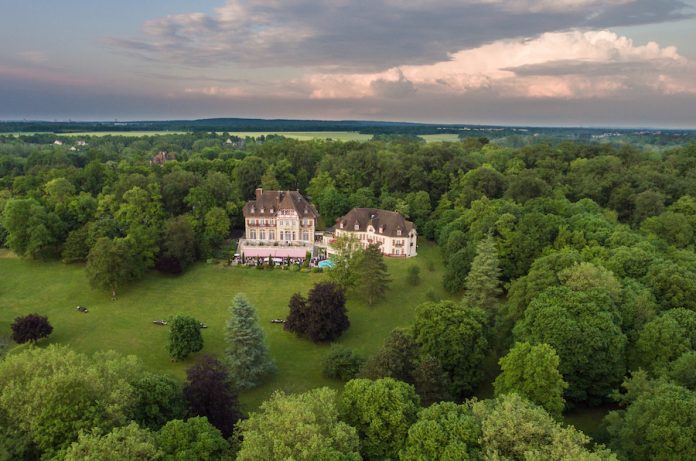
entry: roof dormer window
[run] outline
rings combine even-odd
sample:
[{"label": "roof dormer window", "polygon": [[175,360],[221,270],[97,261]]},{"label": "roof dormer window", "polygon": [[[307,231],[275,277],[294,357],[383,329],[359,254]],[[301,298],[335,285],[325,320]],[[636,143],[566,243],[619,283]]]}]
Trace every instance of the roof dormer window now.
[{"label": "roof dormer window", "polygon": [[340,228],[343,229],[344,227],[344,225],[342,221],[340,224]]},{"label": "roof dormer window", "polygon": [[401,236],[401,229],[397,229],[397,236]]},{"label": "roof dormer window", "polygon": [[383,233],[384,227],[382,226],[379,227],[379,232],[380,234]]},{"label": "roof dormer window", "polygon": [[358,231],[360,227],[359,225],[360,224],[356,222],[354,226],[354,228],[357,232]]},{"label": "roof dormer window", "polygon": [[262,213],[264,213],[264,208],[262,207],[260,211]]}]

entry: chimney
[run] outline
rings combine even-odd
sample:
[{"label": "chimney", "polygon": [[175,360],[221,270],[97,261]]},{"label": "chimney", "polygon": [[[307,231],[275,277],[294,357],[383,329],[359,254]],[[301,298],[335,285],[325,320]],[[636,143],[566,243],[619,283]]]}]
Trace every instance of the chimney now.
[{"label": "chimney", "polygon": [[256,199],[258,202],[261,198],[263,191],[263,189],[261,188],[257,188],[255,192],[256,194]]}]

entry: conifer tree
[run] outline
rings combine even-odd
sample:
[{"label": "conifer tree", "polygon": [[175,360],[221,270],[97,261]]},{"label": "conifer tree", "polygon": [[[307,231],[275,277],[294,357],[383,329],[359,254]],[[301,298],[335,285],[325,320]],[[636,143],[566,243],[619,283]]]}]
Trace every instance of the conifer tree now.
[{"label": "conifer tree", "polygon": [[391,280],[388,274],[388,270],[381,251],[377,244],[371,244],[364,250],[360,265],[360,272],[362,280],[361,287],[365,292],[367,296],[368,304],[372,305],[375,302],[384,297],[387,288]]},{"label": "conifer tree", "polygon": [[230,310],[231,315],[227,323],[226,339],[227,347],[225,352],[228,365],[239,389],[248,389],[257,385],[262,376],[275,370],[275,366],[271,358],[265,341],[263,332],[259,325],[255,310],[244,295],[238,293],[233,300]]},{"label": "conifer tree", "polygon": [[479,242],[477,246],[476,255],[473,260],[470,271],[466,278],[466,291],[465,298],[471,306],[479,307],[490,312],[497,305],[497,297],[501,294],[500,281],[501,270],[500,270],[495,240],[492,235],[489,235]]}]

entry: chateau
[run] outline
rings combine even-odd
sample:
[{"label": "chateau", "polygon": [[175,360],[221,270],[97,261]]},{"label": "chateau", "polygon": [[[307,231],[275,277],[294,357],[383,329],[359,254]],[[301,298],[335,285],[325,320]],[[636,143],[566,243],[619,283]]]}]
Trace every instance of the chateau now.
[{"label": "chateau", "polygon": [[247,257],[260,256],[297,257],[304,257],[307,251],[313,251],[314,235],[318,214],[314,207],[297,191],[267,191],[257,188],[255,199],[247,202],[243,209],[243,213],[245,221],[245,235],[242,249]]},{"label": "chateau", "polygon": [[[414,224],[405,219],[400,213],[372,208],[354,208],[346,215],[337,219],[334,234],[334,238],[346,233],[354,234],[366,248],[369,244],[378,243],[383,254],[389,256],[411,257],[417,255],[417,233]],[[331,249],[329,244],[329,254],[331,254]]]}]

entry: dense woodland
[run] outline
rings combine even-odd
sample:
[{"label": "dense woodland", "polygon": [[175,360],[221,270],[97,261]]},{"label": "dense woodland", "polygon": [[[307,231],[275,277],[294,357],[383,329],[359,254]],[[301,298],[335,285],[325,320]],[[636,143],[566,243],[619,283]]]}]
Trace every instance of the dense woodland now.
[{"label": "dense woodland", "polygon": [[[315,203],[325,227],[353,207],[378,207],[398,211],[416,223],[420,238],[438,242],[447,270],[442,283],[452,297],[419,305],[413,325],[392,332],[375,356],[364,358],[337,346],[324,366],[328,375],[347,382],[341,394],[323,387],[303,394],[277,393],[251,414],[241,414],[236,394],[273,370],[252,307],[244,298],[235,298],[231,310],[228,358],[203,357],[189,371],[186,383],[145,371],[135,358],[109,353],[89,357],[61,346],[29,347],[0,358],[0,459],[309,459],[344,460],[576,459],[667,460],[696,458],[696,142],[658,151],[638,146],[572,142],[533,143],[514,148],[476,136],[454,143],[424,143],[410,136],[378,136],[371,142],[295,141],[276,136],[243,142],[224,134],[199,133],[150,137],[64,137],[62,145],[51,144],[57,136],[0,137],[0,244],[22,257],[82,264],[92,286],[118,294],[121,289],[137,289],[138,280],[151,269],[179,275],[198,260],[227,259],[234,252],[230,236],[244,225],[240,210],[257,188],[301,190]],[[348,328],[344,296],[367,282],[338,272],[308,294],[292,296],[288,329],[312,340],[328,342]],[[565,409],[615,404],[597,433],[590,436],[560,422]],[[472,399],[481,382],[483,360],[488,356],[500,357],[501,374],[495,379],[495,399]],[[43,319],[32,318],[18,325],[12,336],[34,342],[51,333]],[[356,264],[372,264],[376,280],[389,281],[377,256],[366,253]],[[177,160],[154,166],[149,160],[160,151],[175,153]],[[198,328],[185,318],[176,320],[184,331]],[[234,345],[239,335],[254,338],[250,343]],[[377,286],[370,289],[388,300],[389,293]],[[332,308],[333,318],[320,315]]]}]

